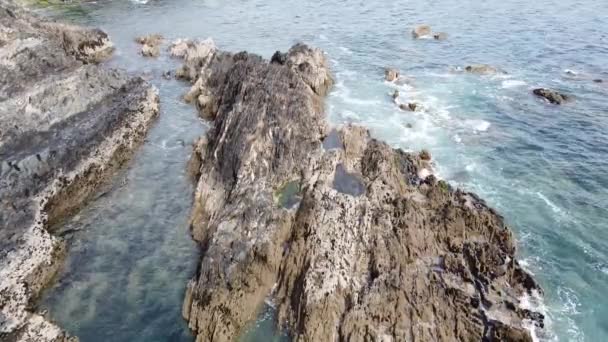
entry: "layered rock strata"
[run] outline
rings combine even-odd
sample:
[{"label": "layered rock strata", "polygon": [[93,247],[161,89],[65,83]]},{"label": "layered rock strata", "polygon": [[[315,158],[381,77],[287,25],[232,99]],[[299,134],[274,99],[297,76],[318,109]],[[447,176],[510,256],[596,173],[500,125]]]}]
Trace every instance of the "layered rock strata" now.
[{"label": "layered rock strata", "polygon": [[142,140],[158,111],[158,96],[156,90],[142,79],[130,77],[119,71],[107,69],[95,64],[110,56],[113,48],[106,34],[100,31],[43,20],[5,0],[0,0],[0,341],[62,341],[70,339],[61,329],[32,310],[36,297],[58,269],[65,249],[61,240],[50,233],[49,228],[76,211],[91,197],[108,176],[129,158],[133,150]]},{"label": "layered rock strata", "polygon": [[353,125],[330,131],[323,113],[323,101],[333,81],[323,52],[298,44],[285,53],[276,53],[269,62],[246,52],[234,54],[218,51],[211,42],[181,42],[178,55],[187,57],[178,74],[194,83],[188,95],[213,123],[211,130],[197,142],[191,164],[197,183],[191,220],[192,235],[202,246],[201,262],[196,276],[189,282],[182,313],[200,341],[233,341],[256,315],[266,299],[270,298],[278,307],[278,323],[297,341],[430,341],[437,340],[532,341],[525,324],[543,325],[543,316],[522,306],[519,298],[541,292],[533,278],[522,269],[515,258],[515,242],[502,217],[472,193],[456,189],[430,175],[430,154],[410,154],[372,138],[367,130]]}]

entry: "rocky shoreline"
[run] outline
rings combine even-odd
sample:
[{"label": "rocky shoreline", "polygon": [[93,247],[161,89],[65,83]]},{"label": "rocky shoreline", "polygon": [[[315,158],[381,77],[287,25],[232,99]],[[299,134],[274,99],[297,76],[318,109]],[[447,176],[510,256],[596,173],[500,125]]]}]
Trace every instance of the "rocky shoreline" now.
[{"label": "rocky shoreline", "polygon": [[324,53],[300,44],[283,53],[277,52],[270,61],[245,52],[235,54],[219,51],[210,40],[199,42],[181,42],[180,54],[186,61],[177,74],[194,84],[186,98],[195,103],[203,117],[214,120],[211,130],[197,142],[191,164],[197,183],[191,219],[192,236],[203,246],[201,264],[185,295],[183,314],[199,341],[233,341],[256,315],[266,298],[270,298],[278,308],[278,323],[297,341],[362,341],[447,340],[532,341],[525,324],[543,326],[543,315],[521,307],[520,297],[542,292],[536,282],[515,260],[515,242],[502,217],[473,194],[454,188],[432,176],[429,153],[409,154],[374,139],[363,127],[348,126],[332,131],[324,118],[323,101],[333,82]]},{"label": "rocky shoreline", "polygon": [[[299,43],[285,53],[276,52],[269,61],[248,52],[232,53],[219,50],[212,41],[179,40],[170,47],[170,54],[185,61],[175,75],[193,84],[184,99],[197,107],[201,117],[212,121],[212,128],[196,142],[189,168],[197,184],[190,221],[192,235],[202,248],[199,270],[188,284],[181,312],[199,341],[233,341],[254,320],[266,299],[277,305],[278,325],[298,341],[388,341],[423,340],[533,341],[526,326],[543,327],[543,315],[525,308],[520,298],[543,293],[539,286],[515,259],[515,242],[502,217],[475,195],[455,188],[433,176],[430,153],[406,153],[373,138],[365,128],[353,125],[331,129],[324,115],[324,101],[334,82],[324,52]],[[32,308],[37,296],[59,268],[66,249],[61,239],[52,235],[52,227],[76,212],[129,157],[141,142],[159,110],[157,91],[143,79],[97,65],[111,55],[113,46],[104,32],[42,20],[6,0],[0,0],[0,339],[8,341],[76,341]],[[157,40],[141,39],[143,57],[159,55],[160,36]],[[399,78],[398,71],[390,70],[385,77]],[[448,36],[438,32],[436,39],[443,40]],[[419,28],[417,35],[432,34]]]},{"label": "rocky shoreline", "polygon": [[32,309],[37,296],[61,265],[65,247],[61,239],[50,234],[52,226],[77,211],[114,172],[126,162],[143,139],[154,118],[158,115],[159,98],[156,90],[141,78],[96,65],[111,55],[113,48],[105,32],[40,19],[9,1],[1,0],[0,5],[0,200],[0,338],[4,341],[57,341],[76,340]]}]

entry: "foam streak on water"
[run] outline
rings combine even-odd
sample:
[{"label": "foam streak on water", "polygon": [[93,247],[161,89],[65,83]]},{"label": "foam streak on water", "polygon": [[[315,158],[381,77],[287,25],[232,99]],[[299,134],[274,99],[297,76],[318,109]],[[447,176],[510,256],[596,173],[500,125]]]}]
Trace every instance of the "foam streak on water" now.
[{"label": "foam streak on water", "polygon": [[[174,1],[151,1],[144,5],[120,1],[62,7],[55,14],[83,23],[99,26],[108,31],[120,50],[115,63],[141,73],[151,66],[135,56],[134,36],[158,32],[169,38],[212,36],[222,49],[255,51],[269,58],[276,49],[285,50],[295,42],[304,41],[323,48],[328,54],[338,81],[327,102],[328,115],[333,123],[356,122],[370,127],[373,135],[405,150],[429,149],[435,160],[435,170],[453,184],[477,192],[504,215],[520,240],[520,257],[544,287],[544,305],[551,322],[550,331],[538,338],[565,341],[608,341],[608,273],[608,132],[608,71],[605,64],[608,51],[608,3],[604,0],[566,0],[459,2],[445,0],[402,2],[371,1],[355,2],[254,0],[250,1],[178,0]],[[174,189],[167,188],[118,203],[145,206],[136,224],[121,220],[115,225],[131,225],[137,230],[159,222],[168,208],[154,205],[155,201],[176,200]],[[546,104],[529,94],[535,86],[554,87],[574,96],[575,102],[561,107]],[[408,30],[418,23],[426,23],[450,35],[446,41],[412,40]],[[463,74],[463,67],[470,63],[487,63],[509,73],[500,77]],[[146,276],[173,272],[152,263],[134,275],[130,284],[143,284],[158,281]],[[77,277],[65,282],[90,296],[104,292],[104,276],[98,275],[96,283],[79,283]],[[383,67],[398,67],[408,78],[408,85],[397,86],[383,82]],[[401,93],[399,100],[420,102],[424,110],[419,112],[399,111],[389,95],[397,88]],[[113,239],[93,242],[101,250],[129,250],[131,239]],[[82,311],[82,317],[99,316],[77,298],[70,304]],[[180,166],[157,170],[157,177],[170,177],[180,171]],[[114,232],[93,221],[87,230]],[[160,150],[149,155],[152,163],[164,160]],[[111,206],[107,216],[115,216],[122,204]],[[181,116],[171,112],[163,112],[167,122]],[[186,187],[180,200],[189,201]],[[145,298],[161,295],[150,290]],[[114,262],[128,262],[128,256]],[[121,283],[123,292],[131,288]],[[135,296],[134,303],[145,299]],[[601,84],[591,79],[605,79]],[[150,245],[155,239],[144,239]]]}]

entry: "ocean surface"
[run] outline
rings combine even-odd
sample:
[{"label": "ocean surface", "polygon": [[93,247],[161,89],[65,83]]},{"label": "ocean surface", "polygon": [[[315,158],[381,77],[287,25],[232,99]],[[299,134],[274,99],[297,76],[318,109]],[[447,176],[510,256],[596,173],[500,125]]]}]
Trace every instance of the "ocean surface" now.
[{"label": "ocean surface", "polygon": [[[184,285],[195,269],[198,250],[188,235],[187,224],[192,188],[185,172],[191,142],[205,130],[206,124],[197,118],[194,109],[179,100],[188,85],[161,79],[162,72],[175,69],[178,63],[162,55],[158,60],[139,57],[135,36],[159,32],[169,40],[185,37],[214,39],[222,49],[254,51],[268,58],[276,50],[285,50],[298,41],[325,49],[338,82],[327,100],[328,119],[336,125],[353,121],[369,127],[373,135],[405,150],[429,149],[433,157],[437,174],[454,185],[476,192],[502,213],[518,238],[520,260],[544,287],[544,300],[529,302],[547,315],[547,328],[534,334],[540,341],[608,341],[608,19],[608,0],[399,1],[368,1],[188,0],[136,2],[126,0],[43,6],[38,11],[63,20],[99,27],[109,33],[118,50],[109,64],[143,74],[161,89],[162,115],[128,169],[118,176],[109,191],[62,228],[70,243],[70,256],[56,284],[46,292],[41,304],[52,318],[84,341],[192,341],[180,314]],[[272,331],[272,308],[268,307],[243,341],[284,340]],[[573,96],[575,101],[562,106],[550,105],[530,94],[538,86],[555,88]],[[414,25],[424,23],[448,35],[447,41],[413,40],[409,32]],[[482,76],[465,74],[461,70],[470,63],[487,63],[508,72],[504,75]],[[383,80],[386,66],[399,68],[411,81],[400,87]],[[423,111],[401,112],[389,96],[397,88],[402,102],[415,101],[423,106]]]}]

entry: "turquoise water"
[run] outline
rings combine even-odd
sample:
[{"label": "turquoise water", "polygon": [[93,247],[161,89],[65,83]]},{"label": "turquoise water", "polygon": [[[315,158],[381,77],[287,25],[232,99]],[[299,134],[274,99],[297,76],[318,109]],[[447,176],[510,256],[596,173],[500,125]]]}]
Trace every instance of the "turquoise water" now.
[{"label": "turquoise water", "polygon": [[[164,57],[154,63],[137,56],[136,35],[160,32],[169,39],[184,37],[213,37],[221,49],[254,51],[268,57],[277,49],[284,50],[299,40],[321,47],[327,52],[338,82],[326,103],[331,123],[358,122],[370,128],[374,136],[405,149],[428,149],[434,157],[436,173],[453,184],[477,192],[504,215],[516,233],[520,248],[519,257],[540,282],[546,292],[541,306],[548,318],[547,330],[538,336],[542,340],[579,341],[608,341],[608,203],[608,19],[608,2],[604,0],[564,0],[461,2],[447,1],[306,1],[290,2],[274,0],[228,1],[161,0],[147,2],[110,1],[50,8],[52,15],[99,27],[109,32],[119,51],[111,64],[156,76],[175,65]],[[178,270],[170,267],[189,262],[196,251],[184,240],[174,246],[167,240],[133,241],[132,249],[145,249],[140,256],[122,257],[99,248],[94,255],[116,266],[90,272],[77,267],[50,292],[49,307],[51,316],[87,341],[101,340],[128,341],[140,331],[176,330],[180,327],[179,309],[184,280],[192,273],[192,264]],[[91,223],[74,237],[95,245],[106,236],[139,229],[153,235],[174,234],[183,239],[190,189],[184,180],[172,185],[164,182],[179,175],[189,148],[180,149],[178,155],[148,146],[148,160],[136,160],[134,169],[159,168],[156,180],[132,184],[132,191],[148,191],[155,201],[179,203],[179,210],[144,203],[139,223],[131,222],[131,213],[115,225],[124,225],[126,229],[116,233],[108,229],[107,215],[94,219],[81,212]],[[145,309],[113,302],[111,309],[99,295],[96,306],[105,313],[102,320],[86,320],[87,315],[63,315],[66,300],[71,299],[78,310],[86,310],[90,293],[76,298],[66,289],[88,272],[111,278],[114,271],[132,267],[148,253],[155,255],[141,272],[150,276],[141,281],[147,305],[157,307]],[[170,82],[163,95],[163,112],[151,140],[174,136],[187,141],[203,132],[192,111],[178,103],[184,87]],[[416,101],[425,108],[421,112],[401,112],[388,96],[396,86],[383,82],[383,67],[393,66],[412,79],[411,86],[399,87],[402,101]],[[554,87],[574,96],[576,101],[560,107],[546,104],[529,94],[535,86]],[[408,30],[422,22],[449,34],[447,41],[412,40]],[[471,63],[487,63],[509,72],[506,76],[467,76],[458,70]],[[131,325],[105,338],[81,334],[122,323],[127,316]],[[117,203],[103,204],[111,212],[121,205],[128,213],[140,201],[124,201],[129,192],[114,192]],[[168,294],[155,292],[166,276],[173,280]],[[130,297],[125,282],[112,285],[124,298]],[[254,335],[261,336],[272,327],[263,319]],[[89,282],[84,292],[95,292],[97,282]],[[160,334],[154,340],[172,340],[167,334]],[[181,123],[187,126],[173,131],[169,126]],[[173,217],[170,224],[160,224],[165,216]],[[162,245],[167,254],[155,254]]]}]

